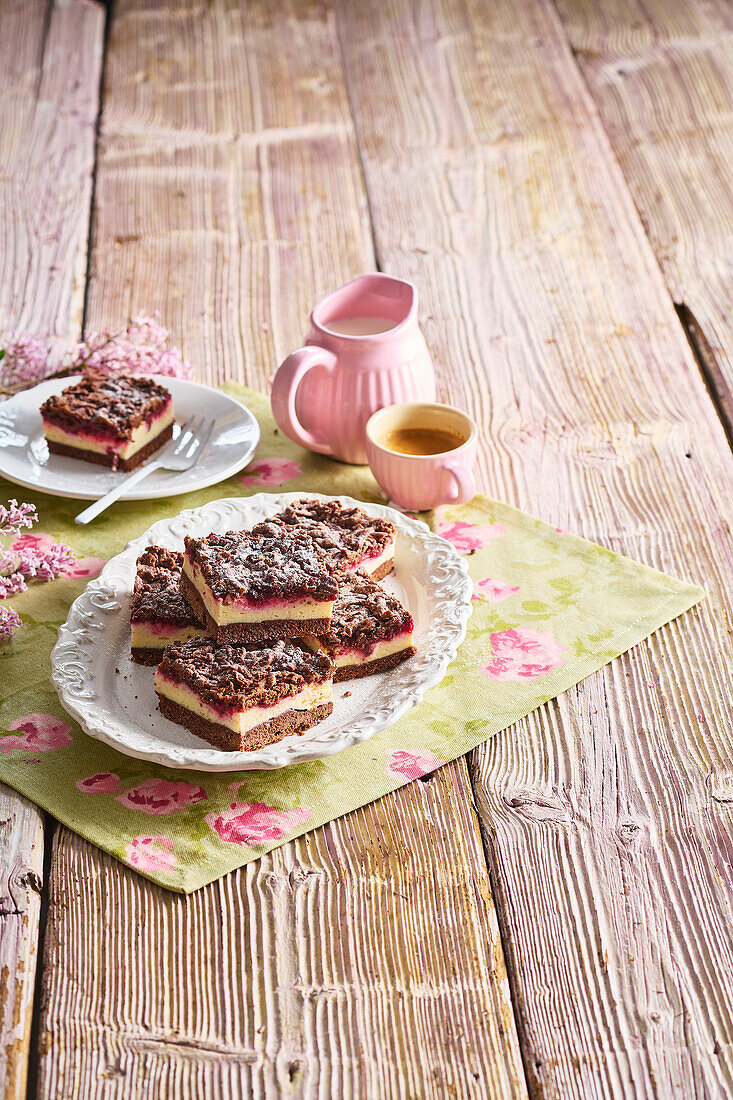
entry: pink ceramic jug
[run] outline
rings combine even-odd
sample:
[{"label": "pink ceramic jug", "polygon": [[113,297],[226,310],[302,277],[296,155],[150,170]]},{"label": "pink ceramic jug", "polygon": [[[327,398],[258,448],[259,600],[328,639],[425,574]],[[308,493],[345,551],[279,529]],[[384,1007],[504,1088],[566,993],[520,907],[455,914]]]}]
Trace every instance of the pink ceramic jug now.
[{"label": "pink ceramic jug", "polygon": [[272,387],[271,399],[274,419],[287,436],[304,447],[356,465],[367,463],[365,424],[373,412],[389,404],[411,401],[435,401],[435,381],[431,359],[417,321],[417,290],[410,282],[375,272],[357,278],[323,298],[311,312],[311,327],[304,346],[289,355],[278,369]]}]

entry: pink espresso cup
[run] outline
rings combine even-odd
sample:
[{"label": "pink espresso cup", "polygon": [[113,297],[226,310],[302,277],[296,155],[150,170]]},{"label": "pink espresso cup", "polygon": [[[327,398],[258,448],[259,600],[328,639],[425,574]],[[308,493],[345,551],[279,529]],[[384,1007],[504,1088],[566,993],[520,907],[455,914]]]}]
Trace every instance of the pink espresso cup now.
[{"label": "pink espresso cup", "polygon": [[[429,403],[406,403],[389,406],[374,413],[366,424],[368,462],[377,482],[393,503],[403,509],[422,511],[444,504],[465,503],[475,495],[476,488],[472,470],[476,458],[478,431],[475,422],[465,413],[448,405]],[[385,446],[387,434],[404,429],[418,429],[448,432],[461,442],[451,450],[433,454],[408,454]]]}]

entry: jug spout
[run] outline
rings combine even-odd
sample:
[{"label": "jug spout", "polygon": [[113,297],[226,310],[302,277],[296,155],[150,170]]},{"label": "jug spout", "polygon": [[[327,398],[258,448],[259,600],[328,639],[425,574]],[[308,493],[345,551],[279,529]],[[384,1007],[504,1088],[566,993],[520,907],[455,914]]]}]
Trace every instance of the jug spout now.
[{"label": "jug spout", "polygon": [[[314,309],[311,318],[314,327],[340,337],[394,337],[397,330],[417,319],[417,288],[410,282],[378,271],[358,277],[325,297]],[[360,326],[358,320],[364,321]]]}]

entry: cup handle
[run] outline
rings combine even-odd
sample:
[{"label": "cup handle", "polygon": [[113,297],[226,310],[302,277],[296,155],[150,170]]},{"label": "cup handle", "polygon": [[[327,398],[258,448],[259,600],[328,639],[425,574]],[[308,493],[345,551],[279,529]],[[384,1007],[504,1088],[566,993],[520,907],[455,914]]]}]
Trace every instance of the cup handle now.
[{"label": "cup handle", "polygon": [[307,449],[320,453],[331,454],[331,449],[324,437],[309,430],[301,424],[296,412],[295,402],[298,386],[307,372],[316,365],[321,365],[330,372],[336,364],[336,356],[326,349],[315,346],[306,346],[291,353],[283,362],[278,369],[272,384],[271,401],[273,415],[278,425],[291,439]]},{"label": "cup handle", "polygon": [[450,476],[454,483],[455,493],[447,497],[442,503],[462,504],[470,501],[476,493],[476,486],[472,471],[460,463],[447,461],[443,464],[443,468]]}]

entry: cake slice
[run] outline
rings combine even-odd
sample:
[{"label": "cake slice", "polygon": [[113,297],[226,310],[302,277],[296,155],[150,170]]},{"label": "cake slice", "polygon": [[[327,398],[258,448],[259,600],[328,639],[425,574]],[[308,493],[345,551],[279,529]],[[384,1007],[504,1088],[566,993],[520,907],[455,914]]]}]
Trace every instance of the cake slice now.
[{"label": "cake slice", "polygon": [[283,533],[298,532],[311,538],[322,552],[334,570],[352,570],[357,568],[369,573],[377,580],[391,572],[394,566],[395,528],[391,522],[370,515],[356,507],[345,507],[339,500],[321,501],[305,498],[294,502],[271,518],[263,521],[253,528],[255,532],[277,537]]},{"label": "cake slice", "polygon": [[335,602],[329,633],[317,637],[312,635],[302,639],[308,648],[329,657],[334,665],[334,682],[365,676],[395,667],[415,653],[413,642],[414,623],[411,615],[394,595],[388,593],[368,575],[360,571],[341,574],[338,578],[339,591]]},{"label": "cake slice", "polygon": [[147,665],[157,665],[165,646],[205,634],[207,630],[197,619],[180,592],[180,581],[183,553],[153,545],[147,547],[137,560],[136,576],[131,602],[131,656],[136,663]]},{"label": "cake slice", "polygon": [[203,538],[186,537],[181,580],[181,594],[218,643],[257,641],[322,633],[328,630],[337,587],[326,562],[312,542],[293,533],[283,532],[277,538],[246,532],[231,531],[221,535],[211,534]]},{"label": "cake slice", "polygon": [[45,437],[51,452],[126,471],[134,469],[172,438],[174,418],[173,402],[169,391],[149,377],[133,375],[109,375],[90,371],[85,373],[80,381],[46,400],[40,409]]},{"label": "cake slice", "polygon": [[282,640],[255,649],[241,645],[217,645],[212,639],[198,638],[167,647],[156,674],[155,687],[162,714],[218,748],[227,751],[253,751],[293,733],[302,732],[328,716],[333,710],[332,669],[329,659]]}]

